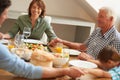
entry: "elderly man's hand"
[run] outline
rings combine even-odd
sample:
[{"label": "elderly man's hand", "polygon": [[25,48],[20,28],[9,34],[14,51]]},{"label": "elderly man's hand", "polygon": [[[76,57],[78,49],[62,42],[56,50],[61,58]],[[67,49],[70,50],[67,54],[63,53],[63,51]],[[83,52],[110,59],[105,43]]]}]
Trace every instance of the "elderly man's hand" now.
[{"label": "elderly man's hand", "polygon": [[79,59],[84,60],[94,59],[94,58],[86,53],[82,52],[78,55],[78,57]]}]

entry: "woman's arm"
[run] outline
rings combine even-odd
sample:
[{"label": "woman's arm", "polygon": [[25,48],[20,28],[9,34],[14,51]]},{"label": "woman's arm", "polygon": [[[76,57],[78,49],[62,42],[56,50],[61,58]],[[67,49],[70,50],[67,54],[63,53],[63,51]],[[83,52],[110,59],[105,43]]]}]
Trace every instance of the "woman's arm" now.
[{"label": "woman's arm", "polygon": [[85,44],[81,43],[77,43],[64,40],[62,40],[62,43],[70,48],[75,49],[82,51],[85,51],[87,47],[86,48]]},{"label": "woman's arm", "polygon": [[58,43],[62,43],[70,48],[80,50],[81,51],[85,51],[87,47],[83,44],[81,43],[70,42],[70,41],[59,39],[61,38],[57,38],[53,39],[52,41],[50,41],[49,45],[52,46],[54,46]]}]

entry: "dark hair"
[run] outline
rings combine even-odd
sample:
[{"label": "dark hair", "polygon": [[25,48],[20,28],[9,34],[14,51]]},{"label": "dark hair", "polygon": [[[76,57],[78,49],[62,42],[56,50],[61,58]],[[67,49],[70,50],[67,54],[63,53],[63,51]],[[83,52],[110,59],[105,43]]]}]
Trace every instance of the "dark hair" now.
[{"label": "dark hair", "polygon": [[42,10],[41,15],[40,13],[39,17],[44,17],[45,16],[46,8],[45,4],[44,3],[42,0],[32,0],[32,1],[29,6],[28,13],[30,17],[31,15],[31,9],[34,3],[38,3],[37,4]]},{"label": "dark hair", "polygon": [[100,60],[102,62],[107,62],[108,60],[119,61],[120,61],[120,55],[119,55],[117,50],[113,47],[111,46],[107,46],[105,47],[99,52],[98,56],[98,60]]},{"label": "dark hair", "polygon": [[1,15],[3,11],[11,5],[11,1],[9,0],[0,0],[0,15]]}]

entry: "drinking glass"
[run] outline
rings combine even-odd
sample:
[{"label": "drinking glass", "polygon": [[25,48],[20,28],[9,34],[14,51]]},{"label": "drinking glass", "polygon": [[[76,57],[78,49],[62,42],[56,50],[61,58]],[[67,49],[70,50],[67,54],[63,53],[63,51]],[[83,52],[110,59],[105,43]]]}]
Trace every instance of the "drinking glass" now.
[{"label": "drinking glass", "polygon": [[63,51],[63,57],[68,58],[69,58],[70,50],[68,48],[64,48]]},{"label": "drinking glass", "polygon": [[15,47],[15,46],[13,41],[9,40],[8,45],[8,49],[10,50]]},{"label": "drinking glass", "polygon": [[57,45],[55,47],[55,52],[60,53],[62,53],[63,48],[63,44],[61,43],[57,43]]},{"label": "drinking glass", "polygon": [[17,33],[14,40],[14,44],[15,44],[17,48],[22,48],[24,44],[24,35],[18,34]]},{"label": "drinking glass", "polygon": [[27,41],[27,39],[31,34],[31,28],[27,27],[24,27],[23,34],[26,39]]}]

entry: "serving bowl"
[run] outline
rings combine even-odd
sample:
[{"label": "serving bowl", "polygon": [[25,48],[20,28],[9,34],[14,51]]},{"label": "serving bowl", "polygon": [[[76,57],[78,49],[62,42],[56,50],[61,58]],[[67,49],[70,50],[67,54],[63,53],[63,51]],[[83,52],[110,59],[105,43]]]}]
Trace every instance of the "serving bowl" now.
[{"label": "serving bowl", "polygon": [[68,62],[69,58],[55,58],[53,61],[53,66],[56,67],[62,67]]},{"label": "serving bowl", "polygon": [[68,54],[60,53],[55,53],[53,54],[55,57],[53,61],[53,66],[56,67],[62,67],[69,61],[69,57]]}]

